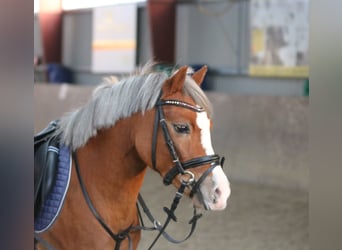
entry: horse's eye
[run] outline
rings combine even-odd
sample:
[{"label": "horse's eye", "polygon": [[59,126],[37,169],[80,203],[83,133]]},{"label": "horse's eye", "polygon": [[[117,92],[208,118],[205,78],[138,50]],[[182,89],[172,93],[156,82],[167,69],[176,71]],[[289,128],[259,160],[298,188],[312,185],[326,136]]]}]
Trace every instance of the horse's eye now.
[{"label": "horse's eye", "polygon": [[190,129],[188,125],[186,124],[173,124],[173,126],[176,132],[180,134],[190,134]]}]

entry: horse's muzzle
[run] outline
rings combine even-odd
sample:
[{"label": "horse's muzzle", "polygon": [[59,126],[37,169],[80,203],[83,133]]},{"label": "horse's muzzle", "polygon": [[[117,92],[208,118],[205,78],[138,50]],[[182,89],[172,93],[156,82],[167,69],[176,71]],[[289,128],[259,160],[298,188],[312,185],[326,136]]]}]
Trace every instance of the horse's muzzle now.
[{"label": "horse's muzzle", "polygon": [[[227,202],[228,197],[229,199],[230,193],[230,186],[229,182],[220,165],[212,164],[195,183],[190,193],[190,197],[193,198],[194,204],[196,206],[202,206],[206,210],[221,210],[225,209]],[[210,175],[208,174],[213,173]]]}]

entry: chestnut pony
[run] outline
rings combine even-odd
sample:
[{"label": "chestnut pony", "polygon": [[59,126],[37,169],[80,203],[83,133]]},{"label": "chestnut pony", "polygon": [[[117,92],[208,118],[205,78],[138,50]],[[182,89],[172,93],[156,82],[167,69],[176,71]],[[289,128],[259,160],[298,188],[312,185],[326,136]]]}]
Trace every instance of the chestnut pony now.
[{"label": "chestnut pony", "polygon": [[185,65],[168,77],[164,72],[154,72],[151,65],[146,65],[136,74],[123,79],[116,83],[107,83],[100,85],[86,105],[62,117],[57,133],[60,137],[60,142],[69,147],[73,154],[71,178],[63,206],[57,219],[49,229],[38,235],[55,249],[136,249],[140,238],[141,230],[129,230],[139,226],[138,210],[136,205],[147,167],[159,172],[165,184],[173,184],[178,190],[179,197],[183,193],[191,198],[194,207],[203,208],[207,210],[221,210],[225,208],[230,192],[229,182],[221,167],[220,157],[213,152],[210,134],[212,112],[210,103],[200,87],[207,70],[206,66],[191,75]]}]

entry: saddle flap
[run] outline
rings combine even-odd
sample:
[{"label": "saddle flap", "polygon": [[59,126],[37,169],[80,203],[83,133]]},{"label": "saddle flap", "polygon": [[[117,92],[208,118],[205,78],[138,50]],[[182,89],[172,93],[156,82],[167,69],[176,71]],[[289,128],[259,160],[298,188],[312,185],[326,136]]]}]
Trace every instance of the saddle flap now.
[{"label": "saddle flap", "polygon": [[55,182],[56,178],[58,160],[59,148],[59,139],[54,134],[57,127],[57,121],[54,121],[49,124],[50,125],[34,137],[34,185],[35,217],[38,212],[45,199],[49,193]]}]

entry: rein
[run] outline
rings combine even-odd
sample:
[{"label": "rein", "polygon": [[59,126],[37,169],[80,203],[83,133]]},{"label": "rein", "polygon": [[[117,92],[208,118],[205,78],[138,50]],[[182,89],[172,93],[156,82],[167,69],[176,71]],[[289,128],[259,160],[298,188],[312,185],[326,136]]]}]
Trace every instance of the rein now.
[{"label": "rein", "polygon": [[[180,243],[185,241],[191,236],[195,229],[197,221],[203,214],[197,214],[195,206],[194,209],[194,215],[188,224],[192,224],[191,231],[185,239],[181,241],[174,240],[168,236],[165,236],[165,230],[170,221],[172,220],[176,222],[177,220],[174,212],[176,209],[180,200],[183,196],[186,187],[191,188],[190,197],[193,197],[197,192],[199,198],[207,211],[209,208],[205,202],[199,188],[201,184],[205,179],[213,170],[213,169],[219,165],[220,161],[220,156],[216,155],[217,154],[194,158],[185,162],[181,162],[169,132],[162,107],[168,105],[178,106],[179,107],[188,109],[195,112],[204,112],[203,107],[194,106],[188,103],[177,100],[164,100],[160,99],[161,93],[156,104],[156,113],[155,117],[152,141],[152,150],[151,154],[152,160],[152,166],[154,170],[160,173],[156,166],[156,155],[157,137],[159,125],[161,126],[164,138],[172,159],[174,166],[168,171],[164,177],[163,182],[166,185],[170,185],[175,177],[180,173],[182,177],[188,175],[189,179],[181,179],[181,184],[177,192],[170,209],[164,206],[164,210],[168,215],[163,227],[157,228],[159,233],[151,245],[149,249],[151,249],[162,234],[167,240],[168,240],[174,243]],[[205,165],[210,164],[210,167],[204,172],[200,178],[196,182],[194,175],[189,169]],[[151,222],[155,224],[155,219],[149,217]],[[224,161],[224,157],[221,158],[221,165]],[[147,215],[150,211],[145,212]],[[141,203],[140,198],[139,201]]]},{"label": "rein", "polygon": [[[198,220],[203,214],[197,214],[195,207],[194,209],[194,213],[192,218],[190,219],[189,224],[192,224],[191,229],[188,235],[185,239],[181,240],[176,240],[164,231],[171,220],[178,221],[174,213],[183,195],[185,187],[190,183],[187,181],[183,181],[174,198],[170,208],[164,207],[164,211],[168,214],[166,221],[163,226],[154,218],[139,192],[138,199],[137,205],[138,214],[141,225],[134,226],[130,226],[126,229],[117,234],[114,234],[97,211],[91,200],[87,191],[81,175],[77,155],[74,151],[73,156],[77,175],[83,195],[85,199],[87,204],[94,216],[100,224],[113,240],[116,242],[114,250],[119,250],[122,242],[124,240],[127,238],[129,242],[129,250],[132,250],[132,241],[129,235],[130,231],[144,230],[153,231],[158,229],[159,233],[149,248],[149,250],[152,248],[162,234],[169,242],[175,243],[181,243],[187,240],[193,233],[195,229]],[[145,227],[140,211],[139,204],[149,219],[153,223],[153,227]],[[49,244],[37,238],[45,246],[50,250],[54,250]]]},{"label": "rein", "polygon": [[[138,213],[141,225],[128,227],[127,229],[117,234],[114,234],[98,213],[91,201],[81,177],[76,153],[72,152],[75,163],[77,174],[82,191],[86,201],[91,211],[100,224],[116,243],[114,250],[119,250],[123,240],[127,238],[129,242],[129,249],[132,250],[132,242],[129,233],[136,230],[159,230],[158,234],[150,246],[149,250],[156,244],[161,235],[170,242],[178,244],[183,242],[190,238],[195,230],[197,224],[197,220],[203,215],[198,213],[194,206],[193,216],[190,220],[191,228],[187,236],[182,240],[176,240],[169,235],[165,230],[171,220],[177,222],[175,212],[182,197],[186,187],[191,188],[190,197],[192,197],[197,193],[206,210],[210,209],[205,203],[199,188],[201,184],[205,179],[220,163],[220,156],[216,154],[194,158],[184,162],[180,161],[175,147],[169,132],[162,107],[166,105],[172,105],[191,110],[195,112],[204,112],[203,107],[194,106],[188,103],[176,100],[163,100],[159,98],[156,107],[156,112],[153,131],[152,146],[152,166],[155,171],[160,172],[156,166],[156,158],[157,136],[160,123],[162,129],[164,138],[174,164],[175,164],[164,177],[163,182],[166,185],[170,185],[175,177],[181,173],[181,184],[177,191],[170,207],[162,208],[167,215],[166,221],[162,224],[154,218],[139,192],[137,205]],[[205,165],[210,164],[210,167],[204,172],[200,178],[196,181],[193,173],[189,169]],[[140,211],[139,204],[150,221],[154,227],[145,227]],[[221,160],[221,166],[223,166],[224,156]],[[187,175],[189,178],[182,178]]]},{"label": "rein", "polygon": [[87,204],[94,216],[100,224],[116,243],[114,250],[119,250],[122,242],[125,238],[128,238],[129,242],[129,249],[131,250],[132,248],[131,239],[129,235],[130,229],[131,231],[132,226],[130,226],[126,229],[118,234],[114,234],[104,221],[97,211],[92,202],[86,189],[80,173],[79,165],[77,155],[74,151],[72,154],[74,159],[77,176],[79,181],[82,192]]}]

